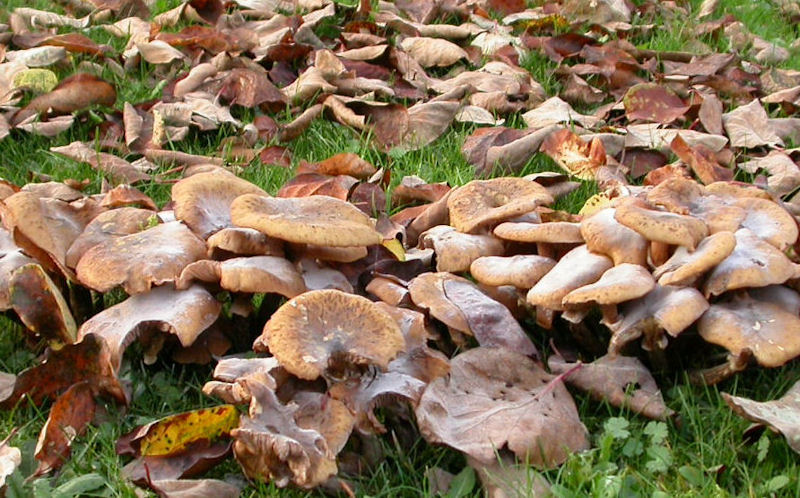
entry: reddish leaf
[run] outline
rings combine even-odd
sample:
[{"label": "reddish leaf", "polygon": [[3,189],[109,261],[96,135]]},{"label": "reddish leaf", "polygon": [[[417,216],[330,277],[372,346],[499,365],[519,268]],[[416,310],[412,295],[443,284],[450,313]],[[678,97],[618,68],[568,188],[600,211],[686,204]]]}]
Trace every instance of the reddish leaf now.
[{"label": "reddish leaf", "polygon": [[276,194],[279,197],[305,197],[315,195],[324,195],[337,198],[337,199],[346,200],[352,187],[359,181],[347,175],[330,176],[313,173],[306,173],[297,176],[286,183]]},{"label": "reddish leaf", "polygon": [[370,216],[377,217],[377,215],[386,211],[386,194],[380,185],[372,183],[360,183],[353,188],[348,199],[350,203],[354,205],[362,211]]},{"label": "reddish leaf", "polygon": [[283,93],[269,81],[265,72],[242,68],[234,68],[224,81],[219,95],[234,104],[250,108],[259,106],[265,111],[276,112],[285,108],[287,101]]},{"label": "reddish leaf", "polygon": [[189,4],[200,16],[204,20],[211,24],[216,24],[216,23],[224,10],[221,0],[191,0]]},{"label": "reddish leaf", "polygon": [[623,100],[627,118],[631,120],[640,120],[668,124],[681,117],[688,111],[690,106],[685,105],[683,101],[668,88],[656,84],[646,83],[637,85],[628,90]]},{"label": "reddish leaf", "polygon": [[595,172],[602,166],[606,164],[606,155],[602,143],[597,137],[593,138],[591,143],[586,143],[578,135],[567,129],[561,129],[547,136],[541,145],[540,150],[549,156],[570,174],[584,180],[594,180]]},{"label": "reddish leaf", "polygon": [[28,329],[45,339],[55,346],[74,343],[77,335],[77,327],[64,297],[56,285],[38,264],[29,264],[16,269],[9,280],[9,294],[11,306]]},{"label": "reddish leaf", "polygon": [[206,441],[199,441],[189,447],[187,451],[176,455],[163,457],[151,456],[137,458],[122,468],[122,474],[136,484],[146,486],[152,481],[157,481],[165,479],[177,479],[201,475],[228,457],[231,449],[231,441],[226,441],[210,444]]},{"label": "reddish leaf", "polygon": [[34,476],[42,475],[60,467],[70,455],[72,441],[84,432],[87,426],[94,417],[96,405],[93,393],[93,389],[88,380],[73,385],[56,400],[52,407],[47,421],[42,429],[37,444],[35,456],[40,462]]},{"label": "reddish leaf", "polygon": [[285,147],[279,146],[271,146],[263,149],[259,153],[259,159],[263,164],[270,165],[274,165],[287,168],[291,166],[291,151]]},{"label": "reddish leaf", "polygon": [[64,79],[55,89],[50,92],[35,98],[14,118],[14,124],[21,122],[24,118],[33,114],[52,111],[57,114],[66,114],[95,105],[113,106],[116,100],[116,91],[112,85],[96,76],[84,73],[79,73]]},{"label": "reddish leaf", "polygon": [[363,180],[367,179],[376,173],[377,169],[370,163],[361,158],[357,154],[351,153],[341,153],[330,157],[318,163],[309,163],[302,160],[298,167],[297,173],[316,173],[324,175],[348,175]]},{"label": "reddish leaf", "polygon": [[701,182],[707,185],[717,181],[728,181],[732,180],[734,175],[732,170],[720,166],[714,158],[714,153],[700,145],[695,148],[689,146],[678,133],[671,143],[670,148],[681,160],[689,165]]}]

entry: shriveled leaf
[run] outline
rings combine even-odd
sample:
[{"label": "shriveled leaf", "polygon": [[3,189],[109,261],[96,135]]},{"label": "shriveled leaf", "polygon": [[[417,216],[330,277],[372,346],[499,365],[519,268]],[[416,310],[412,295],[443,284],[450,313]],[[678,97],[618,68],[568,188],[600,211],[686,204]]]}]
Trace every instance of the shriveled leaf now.
[{"label": "shriveled leaf", "polygon": [[51,147],[51,152],[63,155],[78,162],[89,164],[95,169],[107,175],[115,183],[130,184],[145,180],[149,180],[151,176],[127,161],[115,155],[104,152],[100,152],[94,149],[87,144],[82,142],[76,141],[68,145],[59,147]]},{"label": "shriveled leaf", "polygon": [[429,442],[446,444],[481,462],[489,463],[495,461],[495,452],[507,447],[520,459],[537,467],[548,468],[563,462],[570,453],[588,448],[587,431],[580,421],[575,404],[560,379],[548,374],[528,357],[503,348],[491,348],[479,347],[460,354],[451,361],[451,372],[449,376],[435,380],[427,387],[415,412],[421,433]]},{"label": "shriveled leaf", "polygon": [[154,481],[179,479],[197,476],[203,474],[211,468],[230,456],[232,443],[228,441],[222,441],[212,444],[205,441],[199,441],[190,446],[185,452],[170,456],[146,456],[135,459],[123,467],[121,473],[124,477],[141,486],[148,486]]},{"label": "shriveled leaf", "polygon": [[761,402],[742,397],[735,396],[727,393],[721,393],[723,398],[730,408],[739,415],[758,424],[765,425],[782,434],[786,439],[788,444],[795,452],[800,453],[800,382],[796,382],[782,397],[776,400]]},{"label": "shriveled leaf", "polygon": [[347,175],[359,179],[367,179],[378,171],[372,164],[353,153],[346,152],[337,154],[317,163],[310,163],[303,161],[298,165],[297,172],[298,175],[305,173],[315,173],[334,176],[341,175]]},{"label": "shriveled leaf", "polygon": [[[659,389],[649,370],[635,357],[606,355],[590,363],[586,364],[564,377],[566,382],[588,393],[595,399],[605,401],[616,407],[626,407],[649,418],[663,420],[673,413],[666,405]],[[552,373],[559,374],[570,371],[576,364],[566,362],[559,355],[553,355],[548,360],[548,365]]]}]

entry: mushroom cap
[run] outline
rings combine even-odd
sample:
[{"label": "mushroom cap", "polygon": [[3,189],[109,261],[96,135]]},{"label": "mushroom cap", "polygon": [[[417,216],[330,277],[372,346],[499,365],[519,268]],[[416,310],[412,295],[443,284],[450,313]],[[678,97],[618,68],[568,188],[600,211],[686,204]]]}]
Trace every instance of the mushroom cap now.
[{"label": "mushroom cap", "polygon": [[655,210],[644,207],[642,202],[632,198],[625,198],[616,205],[615,219],[622,224],[636,231],[650,241],[662,242],[667,244],[684,246],[694,249],[700,241],[708,235],[708,228],[702,220],[689,216],[668,212]]},{"label": "mushroom cap", "polygon": [[541,184],[515,177],[502,177],[488,180],[474,180],[452,191],[447,202],[451,225],[461,232],[472,233],[487,225],[518,216],[534,210],[537,206],[552,203],[554,199]]},{"label": "mushroom cap", "polygon": [[731,232],[723,231],[711,235],[704,239],[692,253],[684,247],[679,247],[666,262],[654,270],[653,275],[658,281],[660,285],[690,285],[693,281],[718,264],[730,255],[736,245],[736,236]]},{"label": "mushroom cap", "polygon": [[556,261],[550,258],[537,255],[516,255],[511,257],[491,256],[481,257],[472,262],[470,266],[470,273],[480,283],[492,286],[512,285],[517,288],[524,289],[530,289],[548,272],[555,266]]},{"label": "mushroom cap", "polygon": [[794,314],[788,312],[778,305],[753,299],[749,297],[738,297],[728,303],[719,303],[712,305],[699,321],[698,332],[704,340],[724,347],[736,355],[747,349],[751,350],[760,365],[767,367],[777,367],[800,355],[800,342],[798,334],[800,327],[800,319]]},{"label": "mushroom cap", "polygon": [[181,272],[186,265],[205,257],[206,249],[205,244],[181,222],[172,222],[159,225],[137,233],[112,239],[92,247],[81,258],[76,268],[78,279],[81,283],[99,292],[107,292],[116,287],[121,285],[127,294],[136,294],[149,291],[152,285],[158,285],[177,280]]},{"label": "mushroom cap", "polygon": [[782,252],[747,229],[743,228],[735,232],[736,244],[732,252],[710,272],[703,288],[706,297],[720,295],[727,291],[750,287],[761,287],[773,284],[780,284],[795,276],[798,265],[794,264]]},{"label": "mushroom cap", "polygon": [[131,234],[137,233],[147,228],[152,220],[158,221],[155,213],[150,210],[131,207],[124,207],[100,213],[92,220],[70,246],[66,254],[66,263],[68,267],[75,268],[83,254],[92,247],[108,240]]},{"label": "mushroom cap", "polygon": [[565,308],[592,303],[600,305],[616,304],[641,297],[651,291],[655,286],[655,282],[649,271],[644,267],[637,264],[623,263],[609,269],[595,282],[572,291],[563,298],[562,302]]},{"label": "mushroom cap", "polygon": [[548,243],[579,244],[583,243],[584,239],[581,233],[581,227],[579,223],[575,223],[563,221],[556,221],[544,223],[514,222],[505,222],[498,225],[493,231],[494,235],[502,239],[519,242],[536,243]]},{"label": "mushroom cap", "polygon": [[630,263],[645,266],[647,262],[648,242],[642,235],[620,223],[615,218],[615,208],[606,208],[600,210],[580,223],[580,232],[585,241],[588,248],[593,252],[606,255],[612,259],[615,265],[619,265],[623,263]]},{"label": "mushroom cap", "polygon": [[237,198],[231,205],[231,217],[235,225],[255,229],[269,236],[295,243],[303,243],[337,247],[362,246],[378,244],[384,239],[381,234],[375,230],[373,221],[357,208],[346,202],[328,196],[313,196],[302,198],[278,198],[266,197],[253,194],[246,194]]},{"label": "mushroom cap", "polygon": [[302,379],[314,380],[327,371],[333,361],[344,359],[357,365],[374,364],[385,370],[392,359],[404,349],[405,343],[402,332],[394,319],[366,298],[331,289],[306,292],[290,300],[278,309],[266,324],[262,335],[255,341],[254,348],[258,351],[268,348],[286,370]]},{"label": "mushroom cap", "polygon": [[221,251],[243,256],[252,255],[284,256],[284,251],[283,246],[284,242],[278,239],[270,238],[255,229],[235,227],[228,227],[220,230],[209,237],[206,241],[208,248],[208,256],[212,257]]},{"label": "mushroom cap", "polygon": [[305,292],[306,288],[302,277],[297,269],[285,258],[270,256],[256,256],[229,259],[221,262],[208,260],[204,260],[193,262],[184,268],[175,286],[179,289],[188,288],[195,279],[207,282],[219,282],[220,288],[233,292],[256,293],[275,293],[291,298]]},{"label": "mushroom cap", "polygon": [[569,292],[598,280],[602,274],[613,266],[613,262],[608,257],[590,252],[586,245],[581,245],[564,255],[558,262],[527,294],[527,302],[532,305],[541,306],[554,310],[564,310],[562,300]]},{"label": "mushroom cap", "polygon": [[502,241],[490,235],[469,234],[461,232],[450,226],[444,225],[438,225],[421,234],[419,238],[419,247],[424,248],[433,248],[436,255],[436,270],[442,272],[461,272],[468,271],[472,262],[481,257],[488,256],[499,256],[504,254],[504,245]]},{"label": "mushroom cap", "polygon": [[427,309],[430,315],[454,330],[468,334],[472,334],[467,318],[459,307],[446,297],[444,283],[449,280],[456,280],[467,282],[464,278],[445,272],[432,272],[420,274],[409,282],[408,287],[411,298],[415,305],[423,309]]},{"label": "mushroom cap", "polygon": [[753,233],[782,251],[795,243],[798,237],[798,225],[794,218],[785,208],[773,201],[761,198],[749,197],[740,199],[736,203],[737,207],[744,209],[745,215],[739,226],[751,230]]},{"label": "mushroom cap", "polygon": [[232,174],[220,170],[211,172],[197,173],[174,184],[172,188],[172,198],[175,204],[174,210],[176,219],[183,221],[199,236],[206,239],[215,232],[232,225],[230,208],[233,201],[241,195],[248,194],[268,196],[266,192],[255,185]]}]

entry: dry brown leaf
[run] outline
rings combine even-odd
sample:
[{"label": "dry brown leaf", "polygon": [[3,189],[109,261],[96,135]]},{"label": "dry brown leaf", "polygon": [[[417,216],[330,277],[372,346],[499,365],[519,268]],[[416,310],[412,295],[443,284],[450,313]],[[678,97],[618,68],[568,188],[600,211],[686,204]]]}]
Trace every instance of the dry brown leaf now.
[{"label": "dry brown leaf", "polygon": [[23,118],[32,114],[52,112],[56,114],[66,114],[89,107],[96,104],[112,107],[116,101],[116,91],[112,85],[96,76],[84,73],[78,73],[63,80],[50,92],[35,98],[14,118],[14,124],[18,124]]},{"label": "dry brown leaf", "polygon": [[400,42],[401,48],[420,64],[424,68],[435,67],[444,67],[452,65],[462,59],[467,59],[468,55],[466,51],[457,45],[449,41],[439,38],[417,37],[407,37]]},{"label": "dry brown leaf", "polygon": [[800,382],[796,382],[780,399],[760,402],[726,393],[721,394],[726,403],[739,415],[755,423],[768,426],[773,430],[782,434],[786,439],[788,444],[795,452],[800,453]]},{"label": "dry brown leaf", "polygon": [[107,175],[115,183],[132,184],[137,182],[151,179],[150,175],[138,169],[134,165],[123,159],[114,155],[96,150],[85,143],[79,141],[75,141],[65,146],[50,148],[51,152],[63,155],[76,161],[89,164],[95,169]]},{"label": "dry brown leaf", "polygon": [[39,465],[33,475],[38,476],[45,474],[62,466],[70,455],[72,442],[78,436],[82,435],[94,417],[96,405],[94,398],[94,389],[87,380],[73,385],[57,398],[50,410],[49,416],[42,429],[36,446],[35,457],[39,461]]},{"label": "dry brown leaf", "polygon": [[580,420],[574,403],[561,380],[548,374],[528,357],[503,348],[491,348],[479,347],[460,354],[451,361],[451,372],[448,377],[437,379],[428,385],[415,411],[420,431],[428,442],[446,444],[481,462],[490,463],[496,460],[496,452],[508,448],[521,460],[538,467],[547,468],[560,464],[573,452],[589,448],[587,432]]},{"label": "dry brown leaf", "polygon": [[602,142],[596,137],[589,143],[584,142],[579,136],[567,129],[561,129],[549,134],[541,144],[540,150],[549,156],[570,174],[582,180],[594,180],[596,171],[602,166],[606,164],[606,153]]},{"label": "dry brown leaf", "polygon": [[679,97],[665,86],[648,83],[643,83],[630,88],[623,98],[627,119],[667,124],[672,122],[684,115],[690,109]]},{"label": "dry brown leaf", "polygon": [[20,320],[30,331],[46,340],[54,347],[60,347],[65,344],[72,344],[76,341],[77,331],[77,326],[67,303],[60,290],[39,264],[27,264],[16,269],[11,275],[8,282],[10,303]]},{"label": "dry brown leaf", "polygon": [[768,120],[768,116],[758,98],[749,103],[722,115],[723,125],[733,147],[752,148],[765,146],[785,145],[781,139],[770,125]]},{"label": "dry brown leaf", "polygon": [[681,137],[680,132],[672,142],[670,146],[671,150],[683,161],[688,164],[702,183],[707,185],[717,181],[729,181],[733,179],[734,171],[719,165],[711,151],[700,146],[694,148],[688,145]]}]

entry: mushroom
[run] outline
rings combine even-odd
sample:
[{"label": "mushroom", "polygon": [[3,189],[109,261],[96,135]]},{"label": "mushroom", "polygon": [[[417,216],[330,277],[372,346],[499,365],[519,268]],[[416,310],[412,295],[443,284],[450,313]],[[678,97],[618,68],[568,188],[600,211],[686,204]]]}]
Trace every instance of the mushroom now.
[{"label": "mushroom", "polygon": [[172,198],[174,202],[174,210],[176,219],[183,221],[199,236],[204,239],[224,228],[231,226],[231,204],[239,196],[245,194],[268,196],[266,192],[251,183],[223,170],[216,170],[212,172],[197,173],[174,184],[172,188]]},{"label": "mushroom", "polygon": [[205,244],[181,222],[171,222],[158,225],[137,233],[112,239],[94,246],[84,253],[76,267],[77,278],[81,283],[99,292],[107,292],[120,285],[129,294],[136,294],[146,292],[153,286],[176,281],[185,266],[204,257],[206,252]]},{"label": "mushroom", "polygon": [[676,337],[698,319],[708,308],[709,304],[699,291],[693,287],[657,286],[642,298],[626,303],[620,307],[621,320],[611,323],[604,322],[613,333],[609,346],[609,353],[618,354],[624,345],[644,335],[643,349],[650,351],[666,348],[667,338],[663,335],[664,331],[672,337]]},{"label": "mushroom", "polygon": [[708,235],[708,228],[702,220],[690,216],[655,210],[647,208],[643,202],[634,198],[622,198],[616,205],[615,219],[622,224],[636,231],[650,241],[661,242],[667,244],[685,246],[693,250],[700,241]]},{"label": "mushroom", "polygon": [[580,232],[589,250],[596,253],[606,255],[612,259],[615,265],[619,265],[623,263],[630,263],[643,266],[647,266],[648,241],[643,236],[619,222],[615,218],[616,209],[612,208],[604,208],[580,222]]},{"label": "mushroom", "polygon": [[209,237],[206,241],[208,249],[207,253],[210,258],[217,259],[227,254],[231,254],[243,256],[254,255],[266,255],[282,257],[284,254],[283,241],[268,237],[255,229],[235,227],[228,227],[220,230]]},{"label": "mushroom", "polygon": [[727,291],[750,287],[761,287],[773,284],[779,284],[795,277],[798,272],[798,265],[790,261],[783,253],[748,230],[743,228],[735,232],[736,244],[732,252],[710,272],[703,287],[704,294],[708,297],[720,295]]},{"label": "mushroom", "polygon": [[723,231],[715,233],[706,238],[691,253],[686,247],[679,247],[665,263],[654,270],[653,275],[658,281],[660,285],[674,285],[678,286],[691,285],[701,276],[714,267],[730,255],[736,245],[736,238],[732,232]]},{"label": "mushroom", "polygon": [[491,286],[498,286],[510,285],[522,289],[530,289],[548,272],[555,266],[556,260],[538,255],[517,255],[508,257],[496,256],[485,256],[474,260],[470,266],[470,273],[478,282]]},{"label": "mushroom", "polygon": [[501,239],[527,243],[536,243],[538,255],[554,259],[556,252],[552,246],[558,244],[580,244],[585,241],[581,233],[580,224],[566,221],[554,221],[543,223],[536,223],[512,221],[502,223],[494,228],[494,234]]},{"label": "mushroom", "polygon": [[527,302],[532,305],[539,306],[552,310],[563,311],[563,300],[566,295],[574,290],[598,280],[602,274],[613,266],[613,262],[606,256],[590,252],[585,244],[572,250],[559,260],[556,265],[527,293]]},{"label": "mushroom", "polygon": [[617,304],[639,298],[651,291],[655,286],[655,282],[649,271],[644,267],[637,264],[623,263],[609,269],[603,273],[599,280],[591,284],[580,287],[566,294],[562,300],[563,307],[569,310],[574,309],[588,308],[588,305],[596,304],[601,307],[604,323],[612,323],[617,321]]},{"label": "mushroom", "polygon": [[551,204],[554,200],[544,187],[535,182],[514,177],[504,177],[488,180],[474,180],[459,188],[453,190],[448,198],[447,205],[450,212],[450,224],[462,233],[473,233],[488,225],[521,215],[534,210],[537,206]]},{"label": "mushroom", "polygon": [[375,365],[385,371],[390,361],[405,347],[402,332],[395,321],[372,302],[363,297],[331,289],[310,291],[293,298],[278,309],[266,324],[262,334],[254,343],[254,349],[258,352],[270,351],[286,370],[302,379],[313,380],[322,375],[332,377],[345,373],[340,370],[354,366]]},{"label": "mushroom", "polygon": [[272,256],[256,256],[229,259],[221,262],[206,260],[197,261],[186,266],[183,270],[176,284],[176,288],[181,289],[188,288],[195,279],[207,282],[218,282],[221,288],[232,292],[255,293],[275,293],[291,298],[305,292],[306,288],[302,277],[295,267],[286,259]]},{"label": "mushroom", "polygon": [[231,206],[231,217],[235,225],[255,229],[269,236],[295,243],[302,243],[336,247],[366,246],[380,243],[384,237],[374,229],[374,224],[368,216],[352,205],[340,200],[325,196],[314,196],[302,198],[273,198],[250,194],[245,194],[235,199]]},{"label": "mushroom", "polygon": [[482,235],[463,233],[450,226],[444,225],[439,225],[428,230],[419,236],[419,248],[433,248],[436,255],[436,267],[437,271],[454,273],[468,271],[472,262],[481,257],[488,256],[501,256],[504,252],[504,245],[500,240],[490,235]]},{"label": "mushroom", "polygon": [[75,268],[83,254],[92,247],[108,240],[140,232],[150,226],[151,222],[159,223],[155,213],[150,210],[131,207],[123,207],[101,213],[92,220],[70,246],[66,254],[66,263],[68,267]]}]

